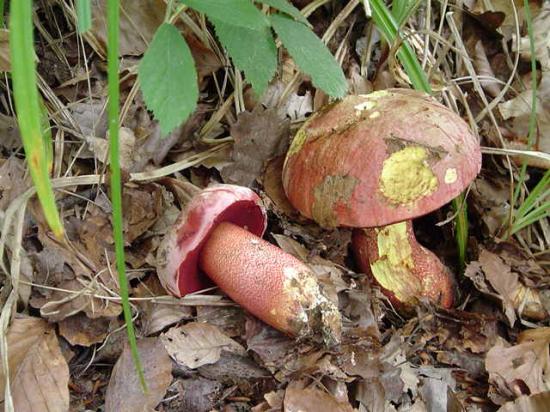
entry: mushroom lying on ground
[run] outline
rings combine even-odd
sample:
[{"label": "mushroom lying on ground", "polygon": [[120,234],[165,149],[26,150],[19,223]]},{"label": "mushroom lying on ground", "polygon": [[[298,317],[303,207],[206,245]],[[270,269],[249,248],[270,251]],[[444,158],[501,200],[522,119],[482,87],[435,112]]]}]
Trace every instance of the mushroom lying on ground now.
[{"label": "mushroom lying on ground", "polygon": [[414,236],[410,219],[429,213],[453,199],[474,179],[481,167],[481,155],[478,141],[461,118],[426,94],[406,89],[391,89],[366,95],[350,96],[323,109],[309,119],[297,133],[288,152],[283,171],[283,185],[290,202],[305,216],[325,227],[345,226],[355,228],[352,245],[360,269],[371,274],[393,303],[406,307],[413,305],[423,296],[447,308],[453,304],[454,290],[452,275],[433,253],[418,244]]},{"label": "mushroom lying on ground", "polygon": [[163,239],[157,257],[157,271],[160,281],[167,291],[179,297],[202,289],[208,286],[204,273],[231,298],[261,320],[292,336],[320,339],[329,346],[339,341],[341,325],[339,312],[333,303],[327,299],[318,285],[316,277],[307,265],[261,238],[266,228],[266,214],[257,195],[250,189],[232,185],[217,185],[201,190],[189,183],[183,183],[185,191],[191,195],[175,226]]}]

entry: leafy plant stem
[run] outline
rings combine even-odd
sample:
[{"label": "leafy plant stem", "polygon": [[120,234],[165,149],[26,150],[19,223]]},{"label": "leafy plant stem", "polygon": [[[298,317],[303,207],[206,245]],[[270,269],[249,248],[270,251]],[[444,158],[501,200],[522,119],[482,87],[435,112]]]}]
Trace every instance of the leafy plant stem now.
[{"label": "leafy plant stem", "polygon": [[63,238],[63,226],[56,207],[54,194],[49,177],[47,154],[47,149],[44,144],[42,118],[37,84],[36,67],[34,57],[32,14],[32,0],[18,0],[11,2],[10,35],[9,39],[12,65],[13,90],[18,122],[25,152],[32,179],[47,222],[55,236],[59,239]]},{"label": "leafy plant stem", "polygon": [[119,285],[124,317],[132,356],[143,391],[147,393],[147,387],[139,355],[129,300],[128,281],[126,276],[122,216],[122,204],[121,175],[119,157],[119,100],[120,96],[119,83],[119,31],[120,9],[119,0],[107,0],[108,51],[108,123],[110,147],[111,197],[113,212],[113,233],[115,245],[116,266],[119,277]]}]

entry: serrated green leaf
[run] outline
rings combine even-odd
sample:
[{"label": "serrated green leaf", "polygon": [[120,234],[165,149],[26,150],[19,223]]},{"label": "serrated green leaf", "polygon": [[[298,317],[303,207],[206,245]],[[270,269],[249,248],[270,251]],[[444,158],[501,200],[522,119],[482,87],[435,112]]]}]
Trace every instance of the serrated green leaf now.
[{"label": "serrated green leaf", "polygon": [[297,8],[286,0],[254,0],[255,2],[259,2],[267,5],[285,13],[291,16],[297,20],[307,24],[308,23],[307,19],[303,16]]},{"label": "serrated green leaf", "polygon": [[249,81],[257,95],[261,96],[265,90],[268,83],[273,77],[277,68],[277,50],[271,30],[267,27],[262,30],[253,30],[242,27],[231,25],[216,19],[211,19],[215,27],[216,33],[220,41],[225,47],[232,59],[236,67],[244,71],[246,79]]},{"label": "serrated green leaf", "polygon": [[272,25],[282,43],[291,55],[296,63],[302,71],[310,75],[314,85],[320,88],[326,93],[332,97],[341,97],[347,92],[347,83],[343,72],[335,59],[326,47],[316,35],[303,24],[281,14],[274,14],[270,16]]},{"label": "serrated green leaf", "polygon": [[187,44],[177,29],[172,25],[165,23],[158,28],[150,45],[139,65],[138,77],[146,105],[154,114],[155,118],[159,121],[162,133],[165,136],[181,123],[194,111],[198,97],[197,75],[193,58]]},{"label": "serrated green leaf", "polygon": [[258,30],[268,27],[269,23],[266,16],[258,10],[250,0],[179,0],[183,3],[197,11],[203,13],[210,19],[216,19],[232,25]]}]

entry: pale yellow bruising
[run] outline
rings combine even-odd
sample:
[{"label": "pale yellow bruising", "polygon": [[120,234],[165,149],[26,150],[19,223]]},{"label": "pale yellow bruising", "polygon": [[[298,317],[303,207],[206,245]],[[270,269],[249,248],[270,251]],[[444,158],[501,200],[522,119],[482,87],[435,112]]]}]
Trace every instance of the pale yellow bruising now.
[{"label": "pale yellow bruising", "polygon": [[446,170],[444,178],[444,182],[447,184],[451,184],[456,182],[458,177],[457,170],[454,168],[450,168]]},{"label": "pale yellow bruising", "polygon": [[369,110],[375,107],[376,103],[371,100],[367,100],[354,106],[356,116],[360,116],[361,115],[363,111]]},{"label": "pale yellow bruising", "polygon": [[389,94],[391,93],[386,90],[378,90],[380,91],[375,91],[368,94],[362,94],[358,96],[362,97],[366,97],[370,99],[377,99],[383,97],[391,95]]},{"label": "pale yellow bruising", "polygon": [[380,229],[376,229],[377,234],[378,260],[370,264],[373,275],[379,284],[384,288],[394,293],[398,300],[402,302],[408,302],[416,296],[420,296],[421,286],[416,277],[411,272],[414,268],[414,263],[412,255],[412,250],[408,240],[406,222],[401,222],[395,224],[386,226]]},{"label": "pale yellow bruising", "polygon": [[307,134],[305,130],[307,123],[300,128],[294,137],[290,146],[287,153],[286,159],[287,159],[291,156],[299,152],[304,143],[307,141]]},{"label": "pale yellow bruising", "polygon": [[381,115],[380,112],[376,111],[369,115],[369,119],[373,119],[377,118]]},{"label": "pale yellow bruising", "polygon": [[430,168],[427,162],[428,153],[425,148],[417,146],[408,146],[394,153],[384,161],[380,179],[380,189],[384,196],[394,204],[403,205],[409,204],[422,197],[432,194],[438,188],[438,180]]}]

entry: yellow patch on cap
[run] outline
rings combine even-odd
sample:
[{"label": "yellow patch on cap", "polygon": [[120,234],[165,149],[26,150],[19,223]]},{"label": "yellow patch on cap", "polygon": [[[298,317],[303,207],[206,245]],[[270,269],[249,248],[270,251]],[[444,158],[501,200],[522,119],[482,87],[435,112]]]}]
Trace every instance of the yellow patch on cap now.
[{"label": "yellow patch on cap", "polygon": [[427,162],[428,153],[425,148],[417,146],[408,146],[394,153],[384,161],[382,171],[380,177],[380,189],[383,195],[393,203],[402,205],[411,203],[422,197],[432,194],[438,188],[438,181],[432,170]]}]

